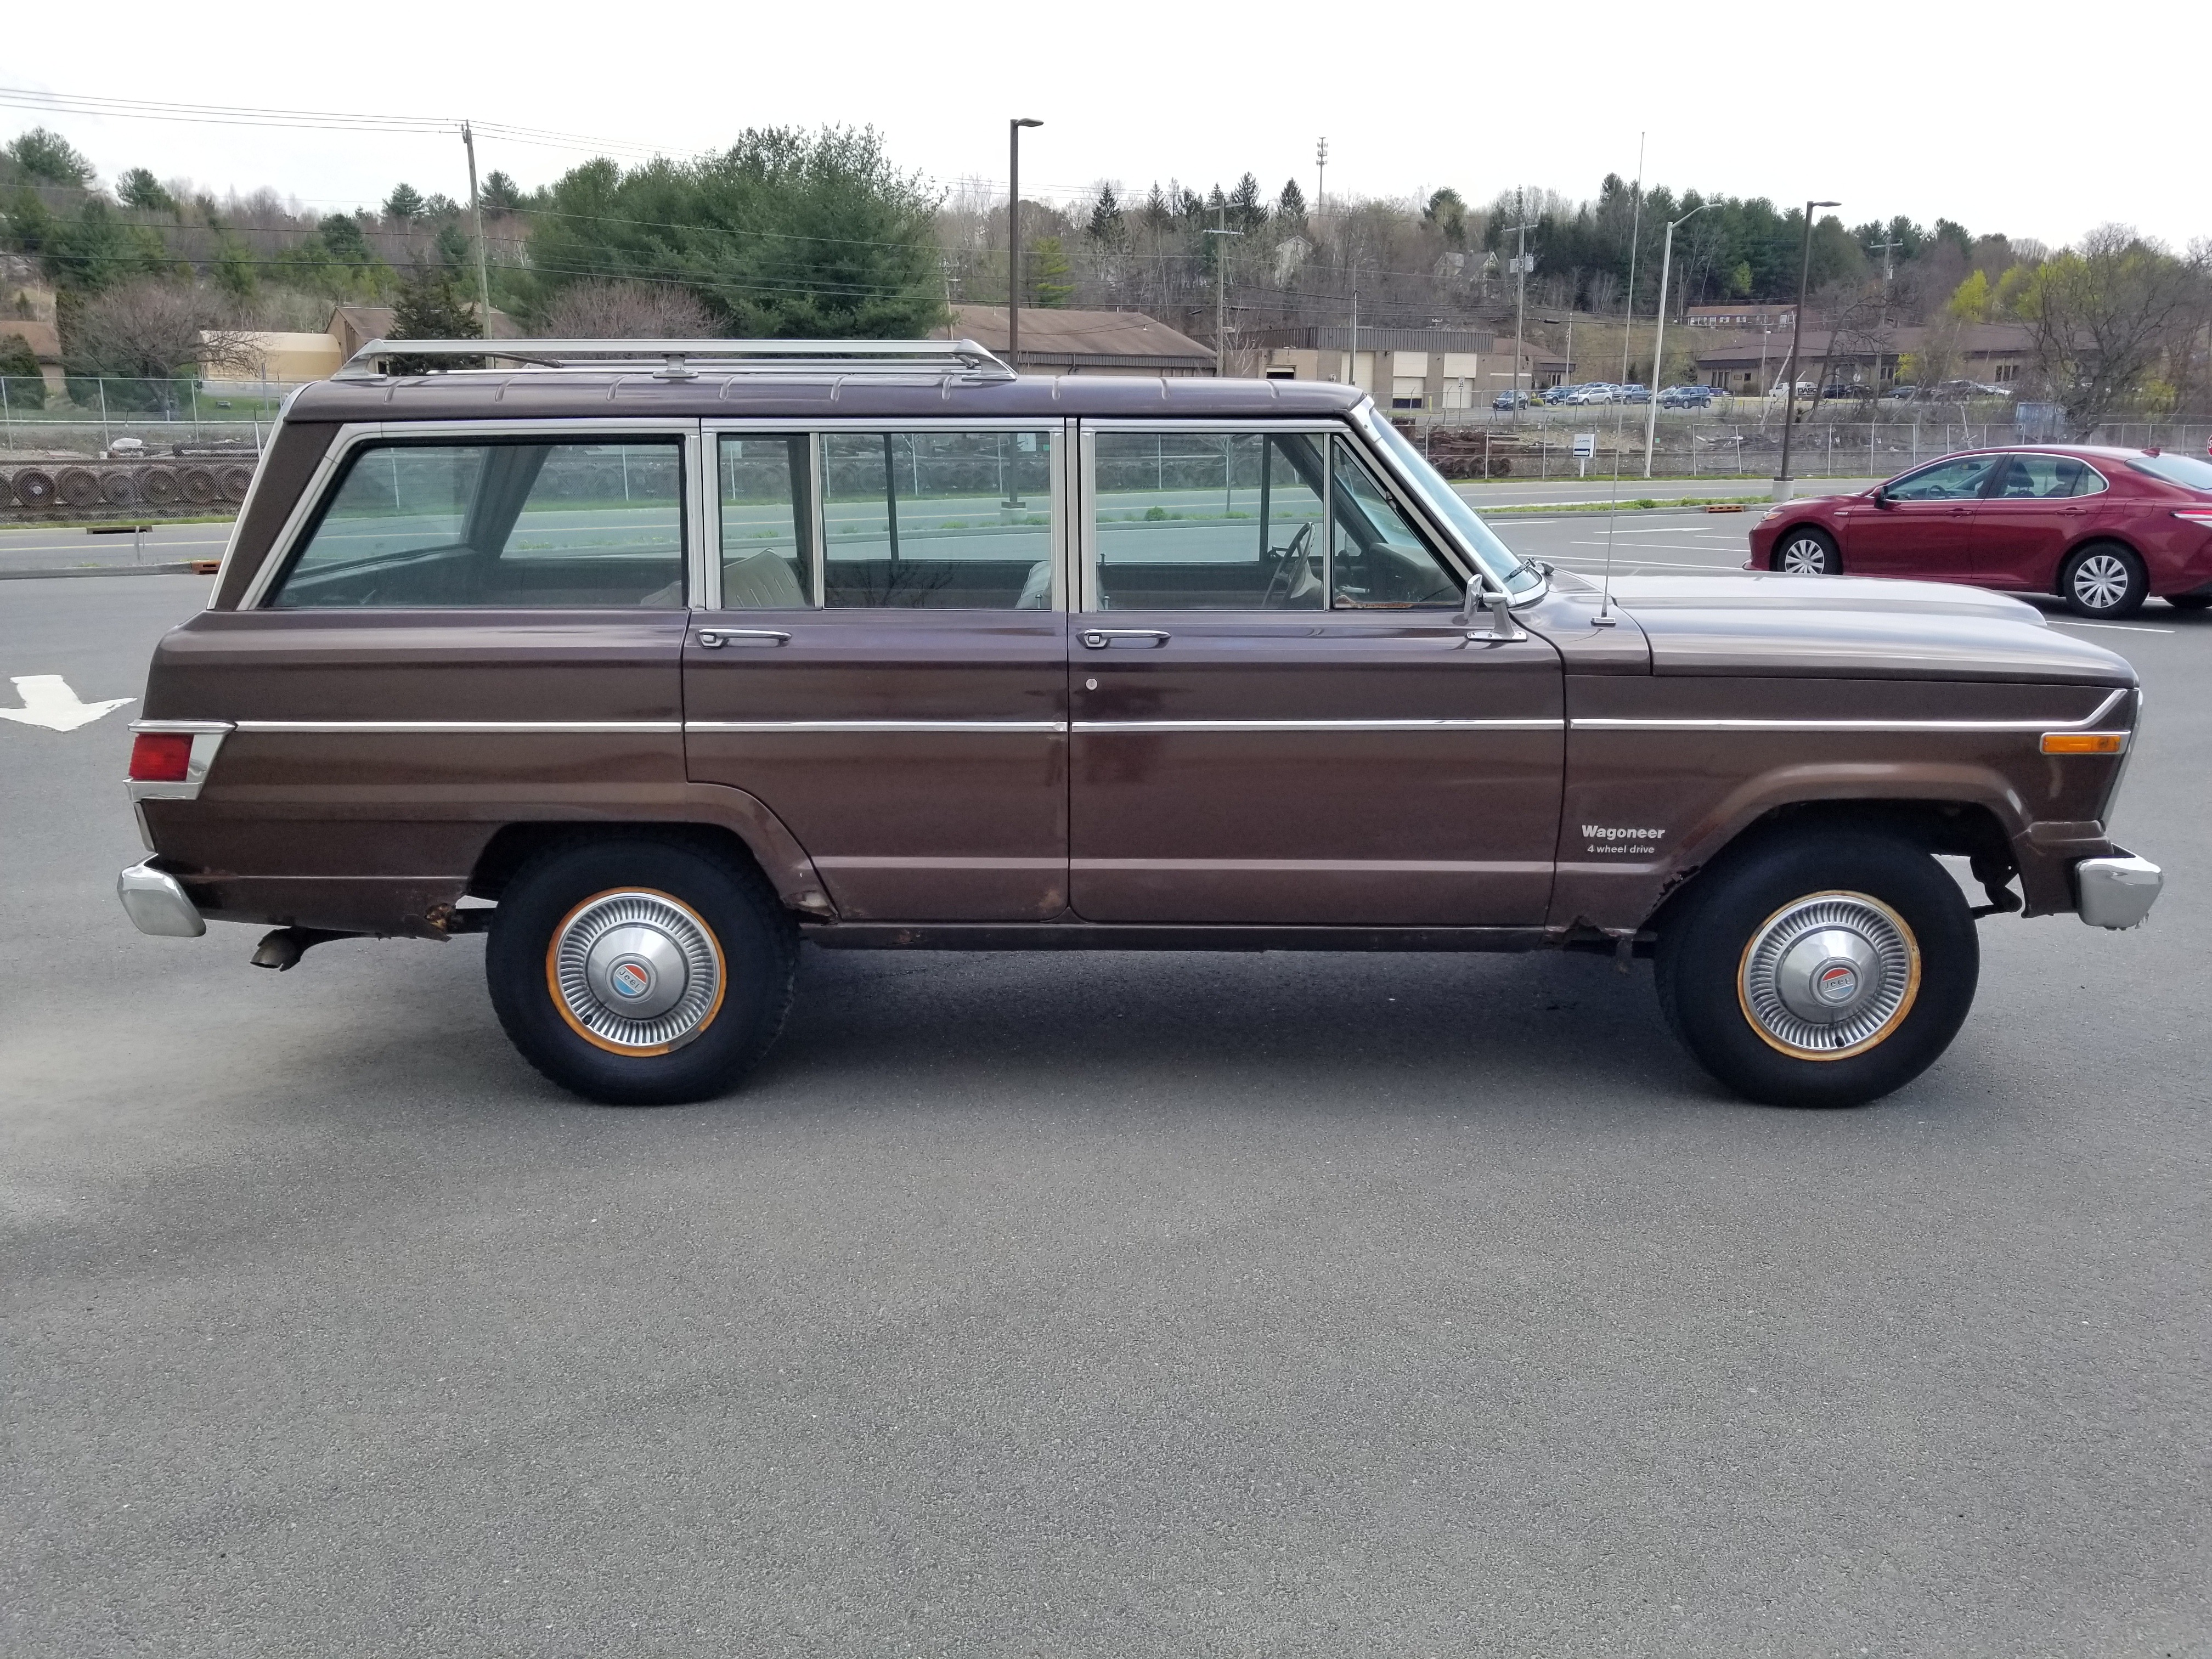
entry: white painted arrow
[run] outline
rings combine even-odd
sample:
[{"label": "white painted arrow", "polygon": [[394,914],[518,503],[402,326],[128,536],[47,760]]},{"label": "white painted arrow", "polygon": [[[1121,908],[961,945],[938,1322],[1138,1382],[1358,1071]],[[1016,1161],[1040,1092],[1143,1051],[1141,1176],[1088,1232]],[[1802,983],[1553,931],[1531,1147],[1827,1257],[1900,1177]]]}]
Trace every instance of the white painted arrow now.
[{"label": "white painted arrow", "polygon": [[19,709],[0,708],[0,719],[64,732],[88,724],[135,698],[125,697],[85,703],[59,674],[12,677],[12,682],[25,707]]}]

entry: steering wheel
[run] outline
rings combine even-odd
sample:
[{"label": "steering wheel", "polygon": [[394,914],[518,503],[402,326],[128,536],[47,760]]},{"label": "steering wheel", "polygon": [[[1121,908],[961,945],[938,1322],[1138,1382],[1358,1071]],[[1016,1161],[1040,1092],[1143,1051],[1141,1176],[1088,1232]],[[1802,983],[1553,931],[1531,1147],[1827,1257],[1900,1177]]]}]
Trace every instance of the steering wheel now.
[{"label": "steering wheel", "polygon": [[[1295,584],[1297,572],[1304,568],[1316,528],[1312,520],[1301,525],[1286,547],[1276,552],[1277,562],[1268,578],[1260,608],[1275,608],[1279,603],[1287,605]],[[1281,590],[1279,602],[1277,594],[1279,583]]]}]

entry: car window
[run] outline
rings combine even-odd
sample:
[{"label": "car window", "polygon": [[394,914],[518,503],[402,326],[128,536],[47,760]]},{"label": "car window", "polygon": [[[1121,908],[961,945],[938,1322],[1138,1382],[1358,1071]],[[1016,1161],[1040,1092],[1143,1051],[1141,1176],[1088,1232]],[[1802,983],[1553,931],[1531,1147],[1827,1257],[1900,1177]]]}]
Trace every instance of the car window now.
[{"label": "car window", "polygon": [[1463,600],[1463,585],[1434,553],[1395,504],[1370,467],[1342,439],[1332,439],[1334,453],[1331,507],[1333,523],[1330,568],[1333,607],[1339,609],[1371,609],[1436,606],[1455,609]]},{"label": "car window", "polygon": [[823,435],[824,605],[837,607],[1044,609],[1051,607],[1053,495],[1052,434],[1043,430],[833,433]]},{"label": "car window", "polygon": [[1978,454],[1939,463],[1904,477],[1884,487],[1885,498],[1896,501],[1959,501],[1978,497],[1997,461],[2005,458]]},{"label": "car window", "polygon": [[808,607],[814,603],[811,490],[806,482],[811,442],[803,434],[723,434],[717,447],[723,607],[729,609],[783,609]]},{"label": "car window", "polygon": [[2007,457],[1991,494],[1996,499],[2056,499],[2096,494],[2106,489],[2106,481],[2092,467],[2073,457],[2039,453]]},{"label": "car window", "polygon": [[1097,436],[1094,547],[1096,604],[1103,610],[1319,610],[1324,599],[1320,523],[1322,515],[1324,436],[1307,434],[1109,432]]},{"label": "car window", "polygon": [[2128,464],[2132,470],[2163,481],[2203,491],[2212,491],[2212,461],[2185,454],[2164,453],[2130,459]]},{"label": "car window", "polygon": [[563,443],[371,444],[355,450],[304,547],[292,560],[269,604],[278,608],[353,606],[532,608],[684,605],[684,555],[681,444],[674,439]]}]

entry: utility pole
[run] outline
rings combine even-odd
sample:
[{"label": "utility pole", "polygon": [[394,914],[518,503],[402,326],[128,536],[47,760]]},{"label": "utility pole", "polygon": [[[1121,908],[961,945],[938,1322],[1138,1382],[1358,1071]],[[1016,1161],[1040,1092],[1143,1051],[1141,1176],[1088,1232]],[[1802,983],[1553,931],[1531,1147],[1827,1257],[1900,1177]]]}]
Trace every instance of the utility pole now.
[{"label": "utility pole", "polygon": [[465,120],[461,131],[467,158],[471,211],[473,218],[481,312],[480,325],[483,334],[488,338],[491,333],[491,311],[488,276],[488,264],[471,125]]},{"label": "utility pole", "polygon": [[1706,203],[1667,224],[1662,249],[1662,282],[1659,294],[1655,336],[1653,378],[1647,410],[1647,424],[1644,476],[1648,479],[1652,476],[1656,412],[1663,356],[1663,335],[1671,263],[1671,244],[1674,229],[1713,204]]},{"label": "utility pole", "polygon": [[1315,206],[1316,216],[1319,217],[1325,196],[1325,173],[1328,154],[1328,139],[1325,136],[1318,138],[1316,149],[1316,194]]},{"label": "utility pole", "polygon": [[[1637,266],[1640,240],[1641,174],[1644,160],[1645,134],[1640,132],[1637,176],[1632,190],[1632,236],[1627,283],[1624,305],[1623,343],[1621,380],[1626,384],[1628,379]],[[1619,473],[1616,457],[1616,477]]]},{"label": "utility pole", "polygon": [[1027,118],[1010,118],[1009,215],[1009,270],[1007,319],[1008,365],[1018,374],[1018,316],[1021,295],[1018,169],[1020,130],[1041,126],[1041,121]]},{"label": "utility pole", "polygon": [[1785,421],[1779,472],[1774,482],[1772,500],[1787,500],[1791,485],[1790,463],[1802,318],[1808,289],[1810,247],[1815,209],[1841,204],[1828,201],[1808,201],[1805,209],[1800,283],[1796,303],[1793,315],[1791,346],[1785,367],[1788,390],[1785,405]]},{"label": "utility pole", "polygon": [[1206,229],[1203,234],[1223,239],[1216,244],[1217,291],[1216,369],[1217,379],[1225,375],[1226,332],[1225,276],[1228,256],[1228,238],[1242,235],[1243,232],[1227,229],[1225,222],[1225,203],[1218,210],[1220,228]]},{"label": "utility pole", "polygon": [[1510,413],[1517,424],[1521,405],[1521,378],[1524,353],[1525,327],[1525,283],[1528,263],[1526,249],[1526,232],[1533,226],[1524,223],[1506,228],[1509,233],[1517,233],[1518,238],[1513,267],[1516,276],[1516,348],[1510,400]]},{"label": "utility pole", "polygon": [[1351,266],[1350,347],[1346,359],[1346,383],[1357,387],[1357,370],[1358,313],[1358,269],[1355,262]]}]

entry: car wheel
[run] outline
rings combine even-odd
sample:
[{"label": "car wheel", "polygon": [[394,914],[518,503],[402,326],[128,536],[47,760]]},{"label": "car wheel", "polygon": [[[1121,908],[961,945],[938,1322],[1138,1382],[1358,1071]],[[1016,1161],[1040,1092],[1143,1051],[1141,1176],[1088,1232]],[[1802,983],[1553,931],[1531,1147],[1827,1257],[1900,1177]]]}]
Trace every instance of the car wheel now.
[{"label": "car wheel", "polygon": [[2138,611],[2148,595],[2148,578],[2141,561],[2131,550],[2113,543],[2095,543],[2077,550],[2063,565],[2058,591],[2069,607],[2080,616],[2099,618],[2124,617]]},{"label": "car wheel", "polygon": [[1828,575],[1841,574],[1840,555],[1832,538],[1824,532],[1807,526],[1789,531],[1777,542],[1771,560],[1771,568],[1779,573]]},{"label": "car wheel", "polygon": [[2202,611],[2212,607],[2212,594],[2196,593],[2168,596],[2167,603],[2175,609],[2190,612]]},{"label": "car wheel", "polygon": [[1668,1024],[1693,1056],[1723,1083],[1753,1100],[1775,1105],[1846,1108],[1882,1097],[1915,1078],[1944,1052],[1971,1008],[1978,975],[1978,943],[1972,916],[1955,881],[1929,854],[1880,834],[1837,831],[1795,837],[1774,836],[1715,860],[1662,920],[1656,959],[1658,997]]},{"label": "car wheel", "polygon": [[485,958],[489,992],[501,1024],[519,1051],[544,1076],[578,1095],[611,1105],[650,1105],[695,1101],[726,1091],[766,1052],[780,1031],[791,1000],[797,943],[795,929],[758,872],[691,846],[641,837],[569,842],[534,857],[509,882],[493,919]]}]

